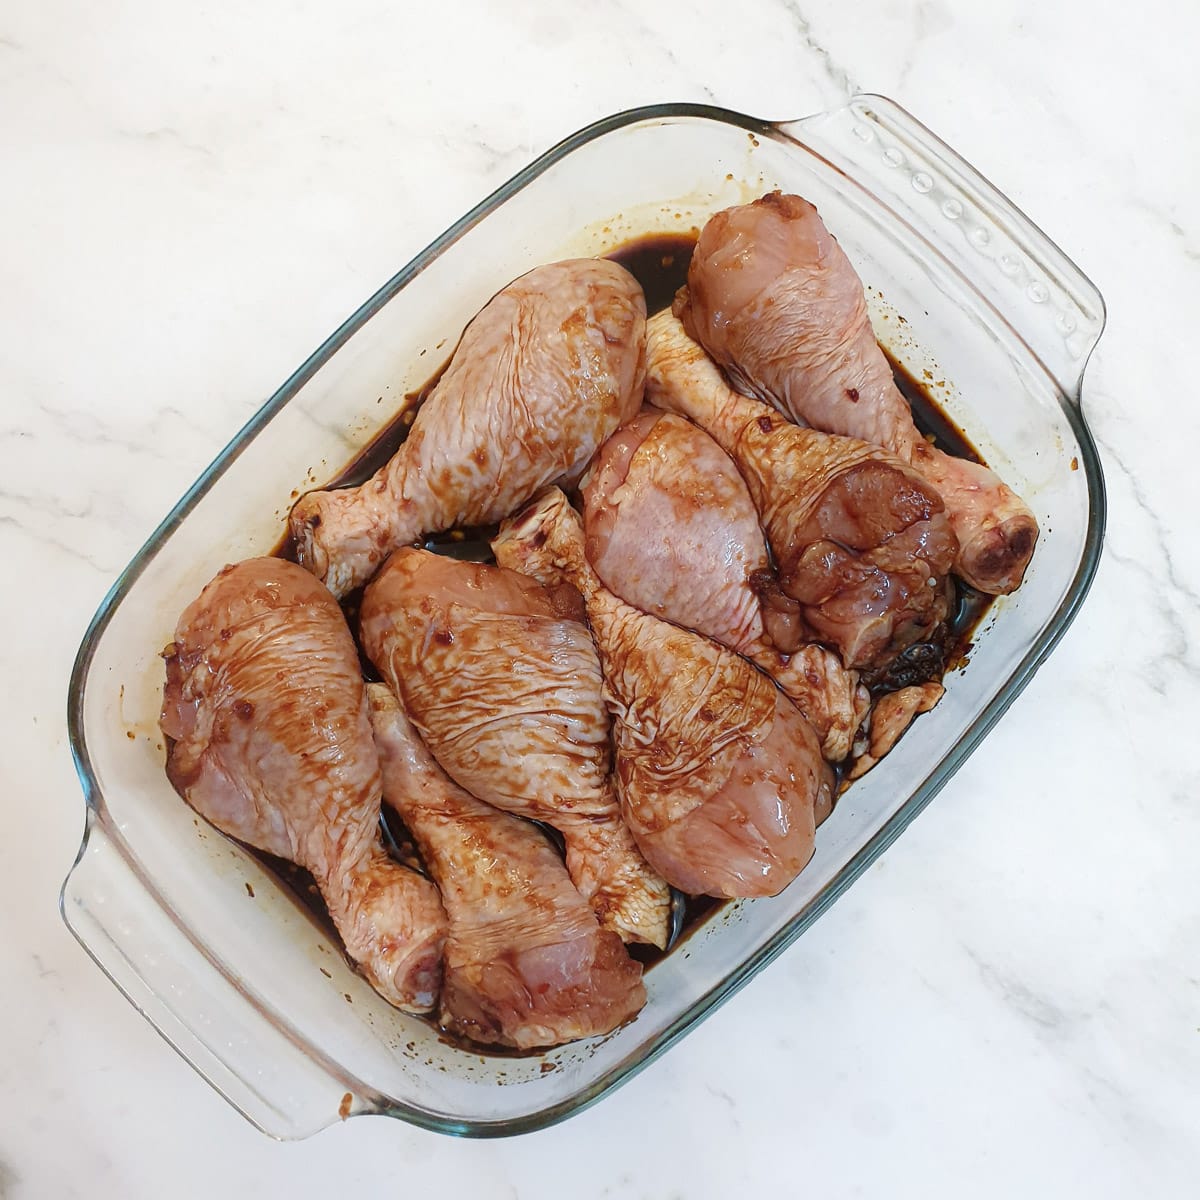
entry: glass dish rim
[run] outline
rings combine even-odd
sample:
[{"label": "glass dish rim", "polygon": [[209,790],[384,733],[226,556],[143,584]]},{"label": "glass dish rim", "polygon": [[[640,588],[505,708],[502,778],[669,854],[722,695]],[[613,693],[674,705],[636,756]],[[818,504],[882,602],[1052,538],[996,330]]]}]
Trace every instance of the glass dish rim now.
[{"label": "glass dish rim", "polygon": [[[752,955],[679,1014],[636,1058],[623,1060],[572,1096],[520,1117],[476,1121],[455,1119],[396,1101],[354,1079],[365,1107],[354,1115],[384,1114],[432,1131],[481,1138],[517,1135],[549,1127],[584,1109],[639,1073],[782,953],[857,880],[941,790],[1021,692],[1071,624],[1093,582],[1101,555],[1107,514],[1106,491],[1098,453],[1078,397],[1070,397],[1058,388],[1058,401],[1079,445],[1088,497],[1088,521],[1081,557],[1067,594],[1003,686],[924,781],[839,872],[838,877]],[[594,140],[633,124],[675,118],[694,118],[715,121],[794,143],[819,156],[790,131],[796,120],[773,122],[714,105],[678,102],[640,106],[623,110],[587,125],[542,153],[464,214],[409,261],[342,322],[258,408],[168,512],[110,587],[89,623],[73,663],[67,699],[67,725],[70,748],[84,796],[87,817],[79,851],[59,894],[60,914],[77,941],[118,989],[139,1008],[72,926],[64,908],[67,884],[87,849],[94,825],[101,823],[114,850],[137,872],[148,893],[193,945],[197,944],[107,819],[106,799],[92,768],[83,726],[83,698],[96,648],[115,611],[156,553],[245,448],[339,349],[387,303],[465,233],[560,160]],[[917,120],[888,98],[860,92],[829,112],[865,100],[878,100]],[[1103,301],[1097,290],[1102,317],[1092,350],[1103,332]],[[325,1060],[323,1064],[348,1081],[348,1073]],[[187,1057],[158,1029],[172,1049]]]}]

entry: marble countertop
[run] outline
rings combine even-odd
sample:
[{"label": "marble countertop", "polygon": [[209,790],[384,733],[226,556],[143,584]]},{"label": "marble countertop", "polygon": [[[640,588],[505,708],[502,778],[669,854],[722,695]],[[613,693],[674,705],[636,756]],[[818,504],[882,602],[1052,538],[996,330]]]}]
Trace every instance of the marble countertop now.
[{"label": "marble countertop", "polygon": [[[1200,96],[1194,69],[1200,9],[1164,0],[1140,4],[860,0],[769,0],[670,7],[606,0],[583,9],[541,0],[423,6],[271,0],[244,6],[15,0],[0,14],[0,143],[5,169],[0,278],[0,546],[10,567],[2,663],[6,836],[0,843],[0,942],[6,962],[0,1042],[0,1197],[418,1194],[488,1197],[723,1197],[764,1191],[837,1197],[1192,1196],[1200,1170],[1200,821],[1193,754],[1180,742],[1200,712],[1200,543],[1193,527],[1200,419],[1189,355],[1200,323]],[[1084,402],[1106,470],[1111,510],[1105,554],[1088,602],[1047,665],[928,811],[792,949],[680,1045],[606,1101],[559,1127],[506,1142],[460,1142],[380,1118],[350,1120],[301,1143],[275,1144],[251,1128],[188,1068],[91,963],[63,926],[55,902],[84,825],[63,716],[76,645],[104,592],[177,496],[299,361],[370,292],[460,213],[561,136],[608,112],[658,100],[702,100],[773,118],[831,108],[858,89],[890,95],[939,133],[1060,242],[1105,294],[1110,322],[1086,375]]]}]

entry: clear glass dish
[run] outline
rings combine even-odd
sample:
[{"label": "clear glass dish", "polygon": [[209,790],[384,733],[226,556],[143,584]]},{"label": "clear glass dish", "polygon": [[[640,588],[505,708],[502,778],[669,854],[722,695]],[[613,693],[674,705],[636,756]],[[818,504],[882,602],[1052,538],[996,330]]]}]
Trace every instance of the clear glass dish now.
[{"label": "clear glass dish", "polygon": [[[930,801],[1030,679],[1075,614],[1098,565],[1104,522],[1104,480],[1079,404],[1082,371],[1103,327],[1102,297],[1066,256],[974,170],[901,109],[883,98],[862,96],[837,111],[775,125],[708,106],[674,105],[633,110],[601,121],[554,147],[445,232],[344,323],[266,403],[168,515],[107,595],[81,645],[70,684],[68,728],[87,804],[87,832],[60,899],[65,921],[99,966],[193,1067],[256,1126],[277,1137],[305,1136],[348,1114],[382,1113],[448,1133],[486,1137],[536,1129],[576,1113],[646,1066],[794,941]],[[813,200],[866,281],[879,338],[918,379],[928,369],[945,407],[994,467],[1032,504],[1044,531],[1023,587],[993,607],[965,669],[948,677],[945,700],[915,725],[885,762],[848,791],[821,832],[811,866],[780,897],[729,906],[647,974],[648,1005],[634,1022],[607,1037],[525,1058],[486,1057],[444,1045],[429,1025],[390,1008],[346,965],[336,945],[257,861],[196,818],[167,784],[157,720],[164,672],[159,656],[180,611],[222,564],[274,549],[296,492],[331,478],[387,423],[452,348],[465,322],[506,282],[539,262],[609,250],[638,234],[687,231],[715,211],[778,186]]]}]

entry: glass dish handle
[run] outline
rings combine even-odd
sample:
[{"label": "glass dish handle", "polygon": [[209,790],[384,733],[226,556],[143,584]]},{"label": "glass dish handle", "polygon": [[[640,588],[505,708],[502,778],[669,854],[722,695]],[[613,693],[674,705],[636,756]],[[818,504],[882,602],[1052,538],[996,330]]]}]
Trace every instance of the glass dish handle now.
[{"label": "glass dish handle", "polygon": [[277,1138],[303,1137],[366,1106],[348,1094],[329,1072],[303,1053],[255,1006],[253,999],[226,980],[164,910],[153,902],[135,864],[128,860],[100,821],[89,810],[89,829],[78,859],[63,886],[60,903],[67,926],[100,967],[153,1026],[210,1085],[262,1131]]},{"label": "glass dish handle", "polygon": [[780,132],[816,152],[903,217],[913,229],[964,275],[1036,353],[1067,396],[1078,403],[1083,370],[1102,332],[1105,318],[1103,300],[1095,286],[1043,232],[970,165],[897,104],[883,97],[859,94],[845,108],[775,125]]}]

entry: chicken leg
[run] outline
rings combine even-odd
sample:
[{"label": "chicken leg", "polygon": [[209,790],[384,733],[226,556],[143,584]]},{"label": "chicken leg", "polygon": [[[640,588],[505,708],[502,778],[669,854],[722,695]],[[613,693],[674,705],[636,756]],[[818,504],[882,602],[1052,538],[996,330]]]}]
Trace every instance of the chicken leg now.
[{"label": "chicken leg", "polygon": [[794,879],[813,853],[816,809],[829,809],[833,774],[822,759],[817,737],[804,717],[764,674],[733,652],[708,639],[636,610],[606,589],[585,558],[583,524],[560,490],[552,488],[503,525],[492,545],[498,562],[533,576],[547,586],[568,580],[581,591],[604,668],[605,696],[614,720],[618,788],[625,817],[648,861],[673,885],[688,893],[730,897],[775,895]]},{"label": "chicken leg", "polygon": [[349,954],[384,998],[409,1011],[428,1011],[437,1002],[447,918],[434,884],[388,858],[379,833],[381,778],[355,646],[338,606],[326,589],[299,566],[276,558],[260,558],[225,567],[182,614],[166,657],[167,677],[160,727],[171,740],[166,772],[181,795],[216,827],[241,841],[306,868],[313,876]]},{"label": "chicken leg", "polygon": [[538,267],[503,289],[468,325],[446,371],[418,413],[407,438],[391,461],[361,487],[311,493],[298,500],[289,519],[300,562],[340,597],[367,580],[392,550],[426,533],[499,521],[545,483],[581,470],[605,438],[639,409],[643,386],[645,300],[638,282],[618,264],[602,259],[579,259]]}]

